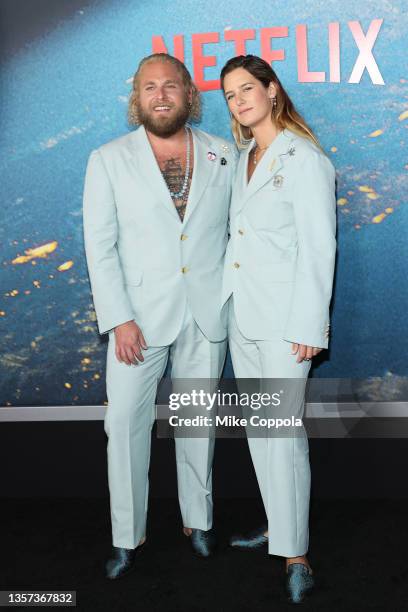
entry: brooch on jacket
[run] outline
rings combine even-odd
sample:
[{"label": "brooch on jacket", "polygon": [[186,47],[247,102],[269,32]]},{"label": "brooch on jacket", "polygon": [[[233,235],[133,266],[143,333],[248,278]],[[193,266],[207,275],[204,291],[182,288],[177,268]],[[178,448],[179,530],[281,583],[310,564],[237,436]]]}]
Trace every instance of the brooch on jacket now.
[{"label": "brooch on jacket", "polygon": [[[218,158],[217,157],[216,153],[212,151],[208,151],[207,153],[207,157],[209,161],[214,161]],[[221,148],[221,149],[223,153],[229,153],[230,149],[228,145],[222,143]],[[221,165],[227,165],[227,161],[225,157],[221,157],[220,160]]]},{"label": "brooch on jacket", "polygon": [[[281,188],[283,184],[285,178],[281,175],[275,175],[272,182],[274,188]],[[287,152],[279,156],[282,157],[286,155],[293,156],[294,156],[296,150],[294,146],[291,146],[287,151]],[[272,171],[276,160],[274,158],[269,166],[269,170]]]},{"label": "brooch on jacket", "polygon": [[295,147],[293,146],[291,146],[286,152],[286,153],[281,154],[281,157],[288,155],[290,156],[294,156],[296,151]]}]

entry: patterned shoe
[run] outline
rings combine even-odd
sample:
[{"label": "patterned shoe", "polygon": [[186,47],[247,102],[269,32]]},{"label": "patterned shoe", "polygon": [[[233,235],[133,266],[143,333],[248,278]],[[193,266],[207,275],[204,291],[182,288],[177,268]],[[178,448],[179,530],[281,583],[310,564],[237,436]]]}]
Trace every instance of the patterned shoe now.
[{"label": "patterned shoe", "polygon": [[216,539],[215,534],[213,529],[206,531],[199,529],[195,529],[193,528],[190,536],[189,536],[192,548],[194,552],[197,556],[206,558],[212,556],[215,550],[216,546]]},{"label": "patterned shoe", "polygon": [[106,578],[112,580],[117,579],[131,572],[135,567],[135,563],[136,557],[145,549],[145,542],[134,549],[127,549],[113,546],[112,551],[112,556],[107,562],[105,567],[106,571]]},{"label": "patterned shoe", "polygon": [[230,546],[236,549],[243,550],[255,550],[262,549],[267,546],[268,542],[268,537],[263,534],[267,531],[267,525],[262,525],[262,526],[252,531],[246,535],[234,535],[230,537],[229,544]]},{"label": "patterned shoe", "polygon": [[288,566],[286,581],[286,587],[290,604],[291,603],[301,603],[304,601],[305,597],[312,589],[314,585],[314,579],[311,571],[305,564],[299,563],[293,563]]}]

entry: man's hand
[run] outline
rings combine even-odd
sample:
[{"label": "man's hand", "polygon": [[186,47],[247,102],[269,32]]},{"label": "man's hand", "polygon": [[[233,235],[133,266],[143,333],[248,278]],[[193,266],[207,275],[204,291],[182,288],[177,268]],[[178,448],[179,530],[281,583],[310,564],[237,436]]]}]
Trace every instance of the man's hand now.
[{"label": "man's hand", "polygon": [[292,354],[298,353],[297,362],[298,364],[305,360],[309,361],[320,352],[323,350],[322,348],[314,347],[302,344],[292,343]]},{"label": "man's hand", "polygon": [[115,338],[115,353],[118,361],[126,363],[127,365],[136,364],[145,360],[142,354],[142,349],[147,349],[147,346],[141,330],[137,324],[133,320],[124,323],[114,328]]}]

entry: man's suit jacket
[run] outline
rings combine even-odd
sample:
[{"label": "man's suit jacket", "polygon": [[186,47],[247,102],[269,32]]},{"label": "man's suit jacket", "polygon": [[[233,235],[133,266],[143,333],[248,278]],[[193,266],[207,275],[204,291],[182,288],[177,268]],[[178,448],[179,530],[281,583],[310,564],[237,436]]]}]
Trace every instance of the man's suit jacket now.
[{"label": "man's suit jacket", "polygon": [[336,227],[335,171],[331,161],[310,141],[286,129],[278,135],[258,163],[249,183],[247,179],[248,156],[253,142],[241,154],[233,187],[230,215],[230,237],[225,262],[222,304],[233,292],[235,313],[241,332],[250,339],[259,340],[282,338],[288,341],[327,349],[329,332],[329,306],[331,298],[336,246],[335,234]]},{"label": "man's suit jacket", "polygon": [[226,322],[220,306],[223,267],[227,238],[228,209],[236,155],[234,146],[219,138],[193,128],[194,156],[194,169],[184,221],[181,222],[147,137],[144,126],[112,141],[91,152],[86,172],[83,207],[85,250],[99,331],[102,335],[124,322],[134,319],[141,328],[148,345],[163,346],[171,343],[179,332],[187,300],[198,326],[210,341],[220,341],[226,337]]}]

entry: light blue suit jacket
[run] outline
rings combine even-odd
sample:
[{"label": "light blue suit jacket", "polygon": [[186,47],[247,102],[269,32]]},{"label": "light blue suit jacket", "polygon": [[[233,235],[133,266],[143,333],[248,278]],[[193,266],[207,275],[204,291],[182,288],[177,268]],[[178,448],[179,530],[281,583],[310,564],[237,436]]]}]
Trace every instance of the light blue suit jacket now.
[{"label": "light blue suit jacket", "polygon": [[235,146],[200,130],[193,129],[194,157],[194,169],[184,221],[180,220],[149,142],[144,126],[106,144],[91,152],[86,172],[83,207],[85,249],[99,331],[102,335],[122,323],[134,319],[141,328],[148,345],[159,346],[169,345],[175,338],[181,325],[187,300],[200,329],[210,341],[220,341],[226,337],[226,322],[220,306],[225,251],[228,237],[227,228],[232,179],[234,174],[236,154]]},{"label": "light blue suit jacket", "polygon": [[328,347],[329,325],[329,307],[331,298],[336,248],[336,220],[335,171],[331,162],[311,141],[285,129],[272,143],[259,162],[248,185],[247,178],[248,155],[253,143],[241,153],[233,189],[230,217],[230,236],[225,263],[222,304],[233,292],[235,312],[241,332],[250,339],[257,340],[280,338],[292,342],[324,348]]}]

